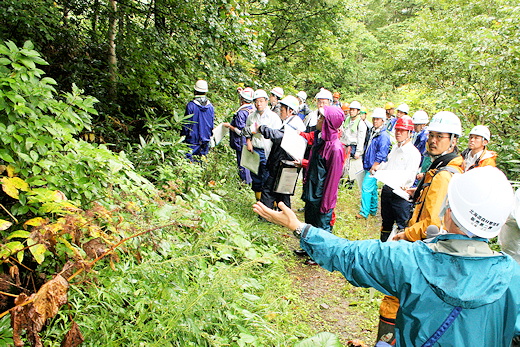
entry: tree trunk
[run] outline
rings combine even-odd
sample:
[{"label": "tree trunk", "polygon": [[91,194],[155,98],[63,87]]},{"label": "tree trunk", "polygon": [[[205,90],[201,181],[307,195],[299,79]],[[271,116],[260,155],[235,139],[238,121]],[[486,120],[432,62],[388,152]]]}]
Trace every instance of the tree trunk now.
[{"label": "tree trunk", "polygon": [[109,99],[113,102],[117,101],[116,100],[117,92],[117,74],[118,70],[117,63],[116,44],[115,42],[116,38],[117,24],[117,0],[109,0],[111,9],[109,20],[108,40],[109,46],[108,58],[109,68],[109,74],[110,86],[108,91],[109,95]]}]

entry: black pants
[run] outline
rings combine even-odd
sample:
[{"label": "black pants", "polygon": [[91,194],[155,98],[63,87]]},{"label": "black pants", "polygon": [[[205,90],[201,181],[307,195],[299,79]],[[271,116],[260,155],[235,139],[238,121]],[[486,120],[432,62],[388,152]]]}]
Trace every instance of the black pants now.
[{"label": "black pants", "polygon": [[413,204],[410,202],[405,200],[393,193],[391,188],[386,185],[382,188],[381,197],[381,205],[382,227],[382,231],[384,232],[391,233],[395,221],[399,229],[405,229],[410,218]]},{"label": "black pants", "polygon": [[281,194],[273,192],[275,180],[274,176],[269,175],[262,191],[261,202],[268,207],[272,209],[274,207],[274,203],[283,202],[287,207],[291,208],[291,195],[285,194]]}]

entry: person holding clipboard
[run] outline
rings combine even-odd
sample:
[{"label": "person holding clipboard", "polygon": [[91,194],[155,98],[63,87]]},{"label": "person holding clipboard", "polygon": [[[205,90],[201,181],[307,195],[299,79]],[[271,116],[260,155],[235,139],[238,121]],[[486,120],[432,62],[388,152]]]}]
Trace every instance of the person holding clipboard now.
[{"label": "person holding clipboard", "polygon": [[297,131],[305,131],[305,126],[301,118],[297,116],[299,107],[299,100],[290,94],[280,101],[281,108],[280,117],[283,126],[279,129],[272,128],[266,125],[260,125],[257,130],[264,138],[270,140],[272,144],[271,150],[267,160],[267,168],[269,175],[263,187],[260,201],[270,208],[274,208],[277,203],[283,201],[286,206],[291,207],[291,202],[290,197],[294,194],[294,190],[298,176],[299,170],[293,163],[294,159],[282,148],[282,141],[286,128],[289,127]]}]

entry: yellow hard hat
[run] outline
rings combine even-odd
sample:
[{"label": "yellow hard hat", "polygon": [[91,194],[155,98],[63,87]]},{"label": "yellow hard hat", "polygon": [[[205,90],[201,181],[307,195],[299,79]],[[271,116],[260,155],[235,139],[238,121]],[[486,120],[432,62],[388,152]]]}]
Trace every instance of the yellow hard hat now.
[{"label": "yellow hard hat", "polygon": [[392,102],[387,102],[385,105],[385,110],[388,110],[396,107],[395,106]]}]

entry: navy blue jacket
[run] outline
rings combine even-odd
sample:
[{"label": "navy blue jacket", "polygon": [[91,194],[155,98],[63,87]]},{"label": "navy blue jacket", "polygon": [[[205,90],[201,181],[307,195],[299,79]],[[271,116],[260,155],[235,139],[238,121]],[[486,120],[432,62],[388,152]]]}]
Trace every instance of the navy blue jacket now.
[{"label": "navy blue jacket", "polygon": [[189,144],[199,144],[208,143],[212,134],[212,130],[214,126],[214,110],[213,106],[205,96],[203,97],[198,97],[188,103],[185,112],[185,116],[190,116],[182,127],[181,136],[185,136],[185,142]]}]

